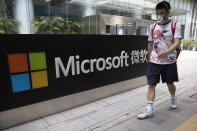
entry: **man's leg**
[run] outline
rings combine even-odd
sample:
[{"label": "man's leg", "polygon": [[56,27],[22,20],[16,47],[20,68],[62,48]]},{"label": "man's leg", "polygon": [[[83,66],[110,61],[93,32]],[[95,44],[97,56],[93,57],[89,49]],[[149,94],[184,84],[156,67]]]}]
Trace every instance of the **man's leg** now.
[{"label": "man's leg", "polygon": [[155,98],[155,87],[157,86],[149,86],[148,88],[147,97],[147,101],[152,101],[153,102]]},{"label": "man's leg", "polygon": [[176,91],[176,88],[174,84],[167,84],[168,88],[169,91],[172,96],[174,96]]},{"label": "man's leg", "polygon": [[148,84],[149,84],[147,95],[147,105],[146,110],[145,112],[138,115],[137,116],[138,119],[144,119],[150,117],[152,117],[153,111],[152,106],[153,108],[153,102],[155,98],[155,88],[157,84],[158,82],[159,84],[160,78],[161,66],[153,63],[149,63],[148,66],[146,74]]},{"label": "man's leg", "polygon": [[153,109],[152,105],[153,107],[153,102],[155,98],[155,87],[157,86],[150,86],[148,87],[147,98],[147,104],[146,111],[142,113],[137,116],[138,119],[144,119],[150,117],[152,117]]},{"label": "man's leg", "polygon": [[171,95],[171,106],[169,106],[173,109],[176,109],[177,107],[176,102],[176,98],[175,94],[176,92],[176,88],[174,84],[174,82],[178,82],[179,81],[178,74],[177,66],[176,62],[172,64],[170,64],[165,66],[164,70],[166,70],[162,73],[161,77],[162,75],[162,82],[166,82],[168,87],[168,89]]},{"label": "man's leg", "polygon": [[169,92],[170,92],[171,96],[171,103],[170,107],[173,109],[176,109],[177,107],[176,100],[175,91],[176,93],[176,88],[174,84],[167,84]]},{"label": "man's leg", "polygon": [[157,86],[150,86],[148,87],[147,98],[147,106],[146,111],[148,112],[152,112],[153,110],[153,104],[155,97],[155,87]]}]

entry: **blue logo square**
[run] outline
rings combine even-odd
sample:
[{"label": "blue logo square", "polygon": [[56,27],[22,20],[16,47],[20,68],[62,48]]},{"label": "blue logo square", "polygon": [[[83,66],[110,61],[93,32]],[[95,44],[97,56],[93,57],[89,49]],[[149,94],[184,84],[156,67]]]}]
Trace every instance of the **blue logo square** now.
[{"label": "blue logo square", "polygon": [[31,89],[30,84],[29,74],[28,73],[25,73],[21,74],[11,75],[11,79],[12,87],[14,93],[18,92],[27,91],[25,90],[30,90]]}]

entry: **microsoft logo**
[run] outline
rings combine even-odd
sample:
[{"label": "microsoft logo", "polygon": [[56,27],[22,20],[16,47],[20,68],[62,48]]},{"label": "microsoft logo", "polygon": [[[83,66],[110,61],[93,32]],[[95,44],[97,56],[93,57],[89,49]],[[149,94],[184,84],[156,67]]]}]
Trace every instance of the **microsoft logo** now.
[{"label": "microsoft logo", "polygon": [[15,93],[29,90],[34,89],[40,88],[48,86],[48,79],[47,72],[46,57],[45,52],[37,52],[33,53],[26,53],[12,54],[8,54],[8,59],[10,76],[13,93]]}]

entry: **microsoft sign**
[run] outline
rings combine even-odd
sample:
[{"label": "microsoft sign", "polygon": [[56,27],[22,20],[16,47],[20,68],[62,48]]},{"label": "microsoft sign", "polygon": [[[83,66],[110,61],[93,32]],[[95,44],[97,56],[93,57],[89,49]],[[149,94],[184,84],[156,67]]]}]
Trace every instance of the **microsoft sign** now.
[{"label": "microsoft sign", "polygon": [[94,35],[93,36],[87,35],[0,35],[0,67],[1,73],[0,78],[1,82],[0,97],[0,111],[2,111],[10,109],[60,97],[67,95],[100,87],[145,75],[147,58],[147,36],[116,36]]}]

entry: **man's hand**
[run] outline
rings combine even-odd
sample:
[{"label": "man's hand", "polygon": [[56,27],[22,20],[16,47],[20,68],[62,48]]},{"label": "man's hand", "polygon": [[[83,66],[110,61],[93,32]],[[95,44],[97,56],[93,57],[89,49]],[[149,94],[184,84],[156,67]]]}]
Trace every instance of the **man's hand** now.
[{"label": "man's hand", "polygon": [[159,55],[159,58],[164,58],[173,51],[177,49],[180,45],[180,39],[179,38],[175,38],[174,40],[174,44],[167,50],[163,52]]},{"label": "man's hand", "polygon": [[148,46],[148,62],[150,62],[150,56],[153,49],[153,42],[151,41],[149,41]]},{"label": "man's hand", "polygon": [[167,51],[162,52],[159,56],[159,58],[164,58],[168,55]]}]

